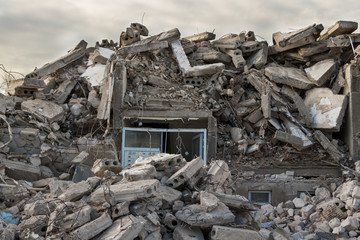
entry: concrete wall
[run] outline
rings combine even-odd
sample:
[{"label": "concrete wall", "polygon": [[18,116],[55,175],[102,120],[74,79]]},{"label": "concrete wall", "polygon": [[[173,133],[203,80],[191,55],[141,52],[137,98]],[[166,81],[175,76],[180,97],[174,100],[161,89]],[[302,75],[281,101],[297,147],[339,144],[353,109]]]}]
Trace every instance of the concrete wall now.
[{"label": "concrete wall", "polygon": [[349,152],[354,161],[360,160],[360,63],[355,63],[347,66],[345,70],[345,77],[346,81],[345,94],[349,94],[349,103],[347,111],[345,118],[345,125],[342,138],[345,141],[349,148]]},{"label": "concrete wall", "polygon": [[321,182],[314,180],[303,180],[283,181],[271,182],[264,180],[248,180],[238,179],[235,185],[235,190],[236,194],[242,195],[248,198],[248,191],[271,191],[271,197],[272,195],[271,204],[276,205],[284,201],[295,199],[293,198],[297,197],[298,192],[313,192],[315,186],[320,186]]}]

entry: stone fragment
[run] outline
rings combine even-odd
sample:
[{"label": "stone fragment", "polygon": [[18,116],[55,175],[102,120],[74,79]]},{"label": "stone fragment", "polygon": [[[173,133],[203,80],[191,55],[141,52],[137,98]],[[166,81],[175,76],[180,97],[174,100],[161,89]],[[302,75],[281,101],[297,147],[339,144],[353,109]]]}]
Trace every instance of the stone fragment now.
[{"label": "stone fragment", "polygon": [[314,205],[310,204],[302,208],[301,209],[301,213],[303,218],[307,219],[313,212],[315,212],[316,209]]},{"label": "stone fragment", "polygon": [[322,129],[335,131],[339,131],[345,112],[348,101],[347,96],[343,95],[337,95],[332,93],[331,89],[325,88],[314,88],[306,92],[306,96],[304,102],[310,113],[312,122],[312,127],[318,129]]},{"label": "stone fragment", "polygon": [[176,227],[180,225],[180,223],[174,215],[170,213],[167,213],[163,221],[166,226],[171,229],[175,229]]},{"label": "stone fragment", "polygon": [[177,188],[195,175],[203,165],[203,161],[201,157],[198,157],[189,162],[182,168],[174,174],[167,180],[166,184],[171,187],[173,188]]},{"label": "stone fragment", "polygon": [[180,199],[182,195],[183,194],[179,191],[170,187],[164,185],[160,185],[157,190],[154,194],[154,196],[161,200],[162,200],[163,204],[167,204],[170,206],[171,206],[175,203],[174,202]]},{"label": "stone fragment", "polygon": [[257,232],[257,231],[246,229],[234,228],[214,225],[212,228],[211,233],[211,240],[225,240],[223,239],[232,240],[247,240],[251,239],[256,240],[261,240],[263,239],[262,235]]},{"label": "stone fragment", "polygon": [[196,34],[189,36],[183,38],[193,42],[197,42],[208,41],[215,39],[216,35],[216,34],[209,32],[204,32]]},{"label": "stone fragment", "polygon": [[209,178],[209,184],[212,184],[216,186],[216,188],[223,185],[225,181],[229,178],[231,174],[229,170],[229,168],[225,161],[221,160],[217,160],[212,163],[207,175]]},{"label": "stone fragment", "polygon": [[36,117],[41,121],[47,121],[50,123],[57,121],[58,121],[63,117],[64,113],[64,111],[62,107],[54,103],[37,99],[33,99],[35,100],[29,100],[22,102],[21,107],[21,109],[25,112],[32,114]]},{"label": "stone fragment", "polygon": [[274,139],[276,139],[283,142],[288,143],[299,146],[302,146],[303,144],[303,140],[299,137],[293,135],[279,130],[278,130],[275,132]]},{"label": "stone fragment", "polygon": [[303,199],[299,198],[295,198],[294,197],[293,202],[295,206],[295,208],[301,208],[305,206],[306,204],[306,203]]},{"label": "stone fragment", "polygon": [[108,214],[104,213],[99,217],[92,221],[80,227],[72,232],[71,234],[79,239],[84,240],[88,240],[94,237],[105,230],[111,226],[113,222]]},{"label": "stone fragment", "polygon": [[348,217],[344,220],[341,223],[341,227],[343,227],[348,231],[357,230],[359,226],[359,220],[354,217],[348,216],[350,217]]},{"label": "stone fragment", "polygon": [[92,188],[89,183],[85,182],[86,181],[82,181],[78,183],[71,184],[69,188],[64,191],[59,197],[59,199],[64,200],[62,201],[69,202],[76,201],[80,199],[84,196],[89,194],[91,192]]},{"label": "stone fragment", "polygon": [[308,89],[314,86],[314,84],[309,80],[308,79],[303,71],[297,68],[285,67],[272,67],[270,66],[265,68],[265,75],[272,81],[301,89]]},{"label": "stone fragment", "polygon": [[139,166],[137,167],[133,167],[129,169],[122,171],[123,174],[125,178],[129,181],[136,181],[140,180],[151,179],[155,178],[155,177],[157,173],[156,168],[152,165],[148,164],[148,165]]},{"label": "stone fragment", "polygon": [[115,205],[112,209],[112,217],[113,219],[121,216],[129,214],[129,208],[130,202],[126,201],[127,202],[121,202]]},{"label": "stone fragment", "polygon": [[92,168],[91,169],[92,172],[97,176],[102,178],[104,176],[104,172],[107,170],[117,173],[121,172],[122,168],[121,163],[116,159],[97,159],[94,163]]},{"label": "stone fragment", "polygon": [[230,223],[234,222],[235,217],[233,213],[229,210],[227,206],[220,201],[218,207],[212,211],[207,213],[203,210],[202,206],[197,204],[193,205],[187,205],[181,210],[176,213],[176,218],[192,226],[205,227],[210,227],[215,224],[223,224]]},{"label": "stone fragment", "polygon": [[307,75],[308,79],[315,83],[316,86],[322,86],[326,84],[330,79],[333,74],[335,73],[336,69],[336,62],[332,59],[328,59],[326,60],[320,61],[308,68],[304,68]]},{"label": "stone fragment", "polygon": [[96,205],[101,205],[105,202],[108,201],[116,203],[124,201],[132,201],[153,196],[157,190],[159,186],[159,181],[154,179],[152,180],[142,180],[134,182],[123,183],[119,183],[114,185],[109,186],[102,186],[96,189],[90,196],[89,202],[90,202]]},{"label": "stone fragment", "polygon": [[319,202],[325,200],[329,199],[331,197],[331,193],[330,192],[327,188],[323,187],[320,187],[315,190],[315,195],[316,197]]},{"label": "stone fragment", "polygon": [[6,167],[5,172],[7,176],[15,179],[18,180],[36,181],[36,180],[40,179],[41,175],[41,171],[39,166],[33,166],[33,165],[17,161],[14,161],[5,159],[1,159],[0,162]]},{"label": "stone fragment", "polygon": [[357,22],[347,21],[337,21],[335,24],[328,28],[327,32],[319,37],[319,40],[323,40],[327,39],[331,37],[337,36],[343,34],[349,34],[356,30],[358,28],[358,24]]},{"label": "stone fragment", "polygon": [[340,219],[336,218],[333,218],[333,219],[329,221],[329,225],[332,229],[336,229],[335,228],[340,226],[341,224],[341,223]]},{"label": "stone fragment", "polygon": [[55,98],[55,102],[58,104],[63,104],[70,96],[70,94],[73,89],[77,83],[77,81],[73,80],[65,80],[65,81],[61,83],[59,87],[55,90],[53,97]]},{"label": "stone fragment", "polygon": [[41,236],[45,236],[47,229],[48,216],[44,215],[35,215],[37,216],[33,216],[25,220],[21,221],[21,222],[18,226],[18,228],[23,230],[26,229],[30,229],[37,234],[38,234]]},{"label": "stone fragment", "polygon": [[144,222],[137,218],[132,215],[128,215],[120,218],[113,223],[110,228],[109,228],[102,234],[97,238],[100,240],[132,240],[137,238],[144,227]]},{"label": "stone fragment", "polygon": [[118,52],[119,54],[124,55],[132,53],[138,53],[152,51],[161,49],[169,47],[168,46],[168,42],[166,41],[159,41],[161,42],[148,43],[144,43],[131,45],[129,46],[125,46],[119,49]]},{"label": "stone fragment", "polygon": [[201,191],[200,194],[200,204],[206,212],[210,212],[216,208],[218,208],[217,207],[219,203],[219,199],[215,196],[212,194],[207,192]]},{"label": "stone fragment", "polygon": [[192,226],[190,227],[182,224],[176,227],[173,233],[173,236],[174,240],[204,240],[204,237],[202,232],[200,228],[198,227],[194,227]]},{"label": "stone fragment", "polygon": [[360,186],[355,186],[351,194],[352,197],[355,198],[360,199]]}]

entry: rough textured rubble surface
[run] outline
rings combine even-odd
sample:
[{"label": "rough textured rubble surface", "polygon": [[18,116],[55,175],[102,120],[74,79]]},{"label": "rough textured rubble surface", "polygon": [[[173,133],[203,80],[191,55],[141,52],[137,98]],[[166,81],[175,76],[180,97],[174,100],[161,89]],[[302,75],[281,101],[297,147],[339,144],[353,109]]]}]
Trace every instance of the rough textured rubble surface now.
[{"label": "rough textured rubble surface", "polygon": [[[90,48],[84,40],[63,56],[10,83],[5,96],[0,94],[0,211],[0,239],[249,239],[359,239],[360,199],[360,163],[354,154],[359,137],[356,111],[360,63],[355,53],[360,43],[360,35],[355,33],[357,22],[339,21],[322,35],[322,24],[316,24],[288,33],[273,33],[273,45],[258,40],[252,31],[230,34],[217,39],[215,34],[206,32],[190,36],[182,36],[177,28],[148,37],[149,31],[143,24],[133,23],[120,34],[119,42],[104,39]],[[122,165],[119,137],[122,131],[121,112],[132,109],[140,116],[142,111],[151,109],[161,112],[207,112],[215,122],[216,131],[207,135],[215,143],[210,147],[215,153],[205,166],[202,157],[187,158],[180,150],[175,154],[163,153],[137,159],[133,165]],[[313,193],[305,192],[292,199],[273,205],[250,201],[235,191],[239,181],[249,179],[286,184],[293,180],[306,180],[289,172],[262,177],[250,171],[242,171],[247,167],[251,169],[302,168],[333,169],[342,170],[342,178],[335,184],[328,184],[326,175],[319,177]],[[343,132],[351,136],[351,144],[344,139]]]}]

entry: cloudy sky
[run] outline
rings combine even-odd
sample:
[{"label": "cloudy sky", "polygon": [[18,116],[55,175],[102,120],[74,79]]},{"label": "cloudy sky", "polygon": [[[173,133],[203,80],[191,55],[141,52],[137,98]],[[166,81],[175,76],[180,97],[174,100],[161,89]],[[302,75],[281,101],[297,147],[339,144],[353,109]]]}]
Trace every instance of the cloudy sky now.
[{"label": "cloudy sky", "polygon": [[132,22],[141,22],[146,25],[151,35],[177,27],[183,36],[208,31],[216,33],[218,38],[228,33],[238,33],[251,30],[257,35],[270,42],[272,33],[278,31],[287,32],[316,23],[322,23],[326,29],[338,20],[350,20],[359,22],[360,0],[329,0],[325,1],[315,0],[222,0],[126,0],[99,1],[91,0],[0,0],[0,62],[9,70],[22,72],[24,75],[30,72],[36,67],[41,67],[46,63],[54,60],[63,55],[83,39],[88,42],[88,46],[94,46],[96,41],[104,39],[111,39],[117,42],[120,34]]}]

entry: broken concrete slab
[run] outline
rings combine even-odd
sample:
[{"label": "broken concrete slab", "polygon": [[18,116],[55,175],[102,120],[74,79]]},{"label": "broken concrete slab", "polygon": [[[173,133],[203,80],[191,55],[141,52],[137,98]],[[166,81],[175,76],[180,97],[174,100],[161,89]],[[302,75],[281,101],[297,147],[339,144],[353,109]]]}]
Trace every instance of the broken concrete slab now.
[{"label": "broken concrete slab", "polygon": [[264,67],[266,65],[268,57],[268,46],[266,42],[262,42],[261,45],[260,49],[258,50],[248,58],[247,62],[247,66],[249,70],[251,67],[255,67],[256,69],[260,69]]},{"label": "broken concrete slab", "polygon": [[25,163],[18,161],[14,161],[5,159],[1,159],[0,162],[4,165],[5,165],[6,169],[5,171],[6,175],[17,180],[21,180],[21,179],[29,181],[35,181],[40,179],[41,177],[41,171],[39,166],[34,166],[30,164]]},{"label": "broken concrete slab", "polygon": [[21,103],[21,109],[25,112],[32,114],[41,121],[47,121],[50,123],[58,121],[64,116],[64,111],[62,107],[54,103],[45,101],[39,99],[36,99],[32,100],[28,100]]},{"label": "broken concrete slab", "polygon": [[231,56],[234,66],[240,70],[243,70],[245,65],[246,65],[246,61],[243,56],[241,50],[237,49],[233,50],[229,50],[225,51],[229,56]]},{"label": "broken concrete slab", "polygon": [[150,180],[142,180],[134,182],[122,183],[115,184],[108,187],[106,186],[102,186],[96,189],[90,196],[89,201],[95,205],[102,205],[105,201],[109,201],[112,203],[116,203],[124,201],[132,201],[153,196],[159,187],[159,181],[154,179]]},{"label": "broken concrete slab", "polygon": [[246,240],[250,239],[255,240],[260,240],[264,239],[261,234],[256,231],[247,229],[234,228],[222,226],[215,225],[212,227],[211,234],[211,240],[221,240],[225,239],[230,240]]},{"label": "broken concrete slab", "polygon": [[336,70],[336,62],[332,59],[328,59],[326,60],[320,61],[308,68],[304,68],[307,75],[308,79],[315,83],[316,86],[322,86],[326,84],[330,79],[335,72]]},{"label": "broken concrete slab", "polygon": [[132,167],[142,166],[145,165],[149,164],[154,166],[155,167],[157,171],[162,171],[166,170],[169,166],[171,167],[181,163],[183,159],[182,155],[180,154],[175,154],[161,153],[156,155],[145,158],[138,158],[135,162]]},{"label": "broken concrete slab", "polygon": [[30,229],[37,234],[38,234],[41,236],[45,236],[47,227],[48,217],[49,216],[43,215],[36,215],[38,216],[33,216],[21,222],[18,226],[19,229]]},{"label": "broken concrete slab", "polygon": [[122,47],[116,52],[121,55],[132,54],[140,53],[145,52],[157,50],[167,48],[169,44],[168,43],[167,41],[162,41],[158,42],[148,43],[136,44]]},{"label": "broken concrete slab", "polygon": [[265,70],[265,75],[272,81],[301,89],[308,89],[314,86],[314,83],[313,83],[308,79],[303,71],[299,69],[290,67],[283,67],[279,66],[277,67],[266,67]]},{"label": "broken concrete slab", "polygon": [[104,213],[99,217],[92,221],[71,232],[72,235],[79,239],[84,240],[88,240],[96,236],[103,231],[111,226],[113,222],[111,218],[108,214]]},{"label": "broken concrete slab", "polygon": [[303,57],[308,57],[321,53],[328,51],[329,49],[327,46],[327,41],[323,40],[325,41],[318,41],[313,43],[299,48],[298,51],[299,55]]},{"label": "broken concrete slab", "polygon": [[280,47],[284,47],[298,42],[311,36],[315,36],[319,34],[323,29],[323,27],[320,23],[320,25],[313,24],[313,25],[288,33],[283,33],[277,32],[273,34],[273,39],[274,43]]},{"label": "broken concrete slab", "polygon": [[242,44],[239,38],[235,37],[233,38],[221,38],[212,42],[212,45],[215,47],[225,49],[235,49],[240,48]]},{"label": "broken concrete slab", "polygon": [[308,109],[311,115],[312,124],[310,125],[314,128],[319,129],[323,129],[331,131],[339,131],[346,109],[348,101],[347,96],[343,95],[337,95],[332,93],[331,89],[325,88],[314,88],[306,92],[306,96],[304,100],[304,103]]},{"label": "broken concrete slab", "polygon": [[219,200],[216,196],[208,192],[202,191],[200,193],[200,205],[203,207],[204,211],[209,212],[213,211],[218,206]]},{"label": "broken concrete slab", "polygon": [[171,187],[174,188],[176,188],[183,184],[188,180],[194,176],[199,170],[203,165],[203,161],[201,157],[197,157],[199,158],[194,159],[190,162],[189,162],[182,168],[174,174],[167,180],[166,184]]},{"label": "broken concrete slab", "polygon": [[281,90],[281,93],[293,100],[300,114],[303,118],[307,126],[311,126],[311,116],[309,112],[307,107],[305,105],[303,100],[300,96],[295,90],[288,86],[283,86]]},{"label": "broken concrete slab", "polygon": [[112,209],[112,215],[111,215],[113,219],[118,218],[118,217],[126,215],[130,213],[129,208],[130,202],[126,201],[127,202],[121,202],[116,204]]},{"label": "broken concrete slab", "polygon": [[276,139],[283,142],[299,146],[303,146],[303,140],[299,137],[293,135],[282,131],[277,130],[275,133],[274,138],[275,139]]},{"label": "broken concrete slab", "polygon": [[39,79],[62,68],[84,56],[86,53],[86,47],[87,43],[84,41],[82,41],[86,43],[83,48],[75,49],[64,56],[53,62],[46,64],[42,67],[37,69],[30,73],[25,76],[25,78],[34,78]]},{"label": "broken concrete slab", "polygon": [[225,65],[222,63],[216,63],[207,65],[203,65],[192,67],[191,66],[189,61],[179,40],[172,42],[171,45],[173,52],[179,65],[179,67],[182,72],[184,77],[194,77],[206,75],[211,75],[225,68]]},{"label": "broken concrete slab", "polygon": [[316,139],[329,154],[336,162],[338,162],[343,158],[343,154],[337,149],[335,145],[333,145],[327,137],[319,130],[318,130],[314,132],[314,136]]},{"label": "broken concrete slab", "polygon": [[190,41],[194,42],[209,41],[215,39],[216,35],[214,33],[208,32],[204,32],[202,33],[196,34],[189,36],[183,38],[186,39]]},{"label": "broken concrete slab", "polygon": [[210,227],[215,224],[223,224],[230,223],[234,222],[235,217],[231,211],[230,211],[226,205],[221,202],[219,202],[217,207],[213,211],[209,212],[205,212],[202,207],[202,206],[198,204],[185,206],[184,208],[176,213],[176,217],[180,220],[192,226],[205,227]]},{"label": "broken concrete slab", "polygon": [[92,168],[91,169],[92,172],[97,176],[102,178],[104,176],[104,172],[107,170],[117,173],[121,172],[122,169],[120,161],[116,159],[97,159],[94,163]]},{"label": "broken concrete slab", "polygon": [[219,62],[226,63],[230,63],[231,61],[231,57],[228,55],[215,50],[207,47],[199,47],[197,51],[190,55],[189,57],[194,60],[201,60],[205,62],[206,63],[215,63]]},{"label": "broken concrete slab", "polygon": [[86,181],[82,181],[78,183],[71,184],[70,187],[65,190],[59,197],[59,199],[64,200],[62,201],[69,202],[76,201],[80,199],[84,196],[89,194],[91,192],[92,188],[89,183],[85,182]]},{"label": "broken concrete slab", "polygon": [[110,228],[109,228],[102,234],[97,238],[100,240],[130,240],[134,239],[139,236],[140,232],[143,230],[144,226],[144,222],[143,222],[134,216],[133,215],[129,215],[120,218],[113,223]]},{"label": "broken concrete slab", "polygon": [[129,181],[135,181],[148,179],[152,179],[156,177],[157,173],[156,168],[152,165],[148,164],[148,165],[133,167],[122,172],[125,178]]},{"label": "broken concrete slab", "polygon": [[182,224],[182,225],[177,226],[174,231],[173,236],[174,240],[203,240],[205,239],[202,232],[200,228],[191,226],[192,227],[188,226]]},{"label": "broken concrete slab", "polygon": [[105,65],[108,59],[108,58],[102,55],[98,49],[96,49],[90,54],[89,59],[90,60],[91,60],[93,64],[97,64],[97,63]]},{"label": "broken concrete slab", "polygon": [[150,75],[147,80],[147,84],[149,84],[153,86],[162,87],[172,87],[176,86],[175,84],[168,81],[160,77],[152,75]]},{"label": "broken concrete slab", "polygon": [[144,36],[148,36],[149,32],[147,28],[147,27],[142,24],[138,23],[131,23],[130,26],[132,29],[138,32],[139,32],[140,35]]},{"label": "broken concrete slab", "polygon": [[319,40],[325,40],[331,37],[334,37],[343,34],[349,34],[356,30],[358,28],[358,24],[357,22],[347,21],[337,21],[335,24],[328,28],[327,32],[319,37]]},{"label": "broken concrete slab", "polygon": [[320,33],[323,29],[323,27],[320,23],[319,25],[314,24],[312,25],[292,32],[286,33],[277,32],[273,34],[273,42],[277,45],[270,46],[269,49],[269,55],[275,54],[306,45],[315,42]]},{"label": "broken concrete slab", "polygon": [[33,78],[25,78],[22,86],[32,88],[44,88],[46,87],[46,83],[43,81],[45,80]]},{"label": "broken concrete slab", "polygon": [[77,81],[75,80],[65,80],[65,81],[61,83],[54,93],[53,96],[55,98],[55,102],[58,104],[63,104],[70,96],[70,94],[73,89],[77,83]]},{"label": "broken concrete slab", "polygon": [[160,185],[156,192],[155,191],[154,196],[163,201],[163,205],[166,204],[169,206],[171,206],[173,205],[175,201],[179,200],[182,196],[182,193],[179,191],[170,187],[164,185]]},{"label": "broken concrete slab", "polygon": [[285,119],[284,123],[288,131],[293,135],[302,139],[303,143],[301,146],[293,145],[295,148],[301,151],[302,150],[313,145],[313,143],[309,137],[295,124],[289,120]]},{"label": "broken concrete slab", "polygon": [[228,165],[225,161],[219,160],[217,160],[213,162],[212,161],[210,169],[208,170],[207,175],[209,178],[209,183],[217,187],[222,186],[226,180],[230,177],[231,173],[229,169]]}]

